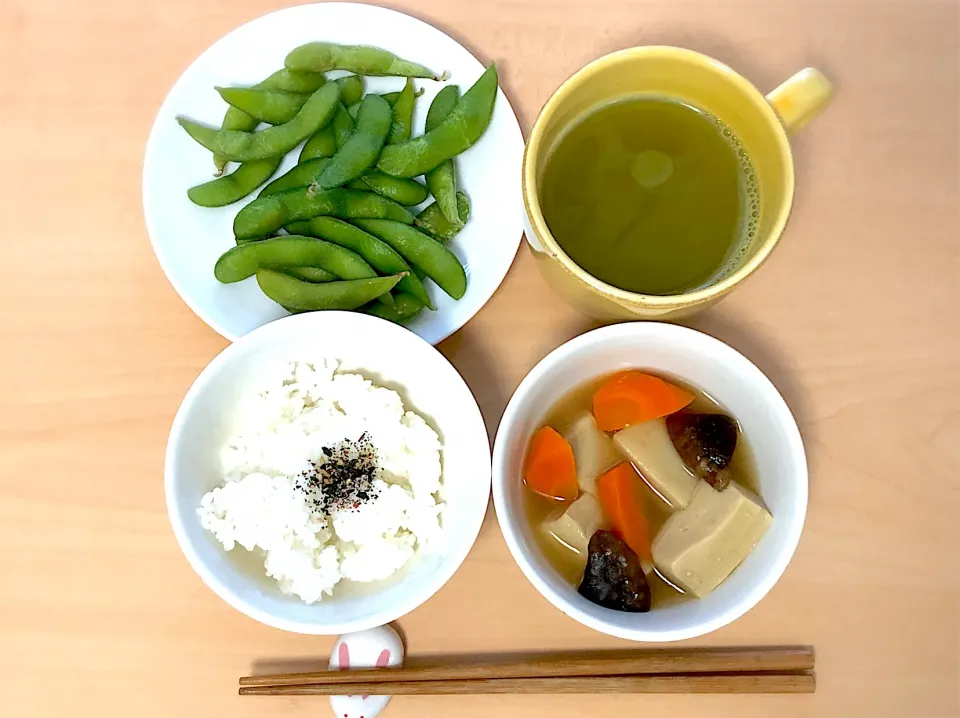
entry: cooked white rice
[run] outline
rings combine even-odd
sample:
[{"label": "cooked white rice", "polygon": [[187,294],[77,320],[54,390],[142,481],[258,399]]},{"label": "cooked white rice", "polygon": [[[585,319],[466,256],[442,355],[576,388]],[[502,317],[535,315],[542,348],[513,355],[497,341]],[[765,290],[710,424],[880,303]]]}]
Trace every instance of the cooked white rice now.
[{"label": "cooked white rice", "polygon": [[[265,381],[264,390],[241,403],[238,434],[222,450],[224,484],[204,495],[198,512],[202,524],[230,551],[236,544],[263,555],[266,574],[276,580],[281,590],[311,604],[330,594],[341,579],[364,582],[385,579],[406,564],[416,552],[436,550],[441,536],[441,444],[437,435],[416,412],[405,411],[398,393],[377,385],[355,373],[339,373],[337,361],[323,360],[318,363],[295,362]],[[295,481],[312,461],[323,461],[323,448],[358,439],[365,431],[375,447],[380,471],[374,483],[376,497],[353,510],[333,510],[326,517]]]}]

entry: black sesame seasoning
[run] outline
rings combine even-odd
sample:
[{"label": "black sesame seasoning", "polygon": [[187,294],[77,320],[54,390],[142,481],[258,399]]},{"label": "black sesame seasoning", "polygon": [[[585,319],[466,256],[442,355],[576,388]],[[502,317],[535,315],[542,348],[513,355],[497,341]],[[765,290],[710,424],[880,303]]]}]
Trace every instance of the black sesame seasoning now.
[{"label": "black sesame seasoning", "polygon": [[356,510],[363,504],[376,498],[378,492],[373,484],[379,473],[376,449],[365,431],[356,441],[346,440],[332,446],[322,448],[323,460],[310,463],[310,468],[300,474],[296,481],[296,487],[306,493],[314,509],[329,516],[333,511]]}]

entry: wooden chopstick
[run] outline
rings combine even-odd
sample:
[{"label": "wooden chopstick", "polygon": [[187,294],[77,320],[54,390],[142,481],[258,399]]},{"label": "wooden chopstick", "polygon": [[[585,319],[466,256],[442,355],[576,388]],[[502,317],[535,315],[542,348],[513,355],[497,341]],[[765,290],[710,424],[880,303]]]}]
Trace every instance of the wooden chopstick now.
[{"label": "wooden chopstick", "polygon": [[394,668],[379,668],[282,674],[241,677],[239,683],[241,687],[317,685],[338,685],[342,694],[344,684],[390,683],[436,681],[519,679],[596,676],[679,674],[708,674],[806,671],[814,668],[814,652],[812,646],[785,646],[781,647],[675,648],[607,652],[588,654],[553,654],[476,663],[432,662],[410,662],[409,666]]},{"label": "wooden chopstick", "polygon": [[[530,694],[594,694],[685,693],[689,694],[810,693],[815,692],[815,676],[811,673],[767,673],[737,674],[703,675],[654,675],[588,676],[409,681],[389,681],[365,684],[364,690],[379,695]],[[246,686],[239,689],[240,695],[334,695],[344,693],[344,684],[325,684],[303,685]]]}]

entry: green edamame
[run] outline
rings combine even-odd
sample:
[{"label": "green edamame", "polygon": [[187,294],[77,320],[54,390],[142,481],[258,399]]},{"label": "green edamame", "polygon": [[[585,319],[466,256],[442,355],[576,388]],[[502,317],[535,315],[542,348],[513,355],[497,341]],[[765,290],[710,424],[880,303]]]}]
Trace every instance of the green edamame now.
[{"label": "green edamame", "polygon": [[401,278],[400,275],[368,279],[337,281],[317,284],[302,281],[288,275],[262,268],[256,274],[258,284],[266,296],[289,310],[303,311],[320,310],[351,310],[356,309],[389,292]]},{"label": "green edamame", "polygon": [[[216,87],[214,88],[229,105],[244,112],[259,121],[275,125],[289,122],[303,106],[311,94],[259,87]],[[346,105],[360,100],[363,93],[362,79],[355,74],[335,80],[340,90],[341,101]]]},{"label": "green edamame", "polygon": [[[393,108],[402,93],[399,91],[392,91],[394,92],[382,93],[381,95]],[[355,119],[358,111],[360,103],[356,102],[349,105],[347,109],[351,116]],[[424,88],[419,88],[414,92],[414,97],[417,98],[424,94]]]},{"label": "green edamame", "polygon": [[422,135],[394,145],[389,145],[382,150],[377,167],[388,174],[400,177],[414,177],[433,169],[442,162],[459,154],[473,145],[484,132],[489,123],[497,93],[497,74],[495,65],[491,64],[472,87],[466,92],[451,112],[436,128]]},{"label": "green edamame", "polygon": [[390,52],[377,47],[356,45],[341,45],[325,42],[311,42],[293,49],[286,57],[284,64],[288,69],[318,72],[326,72],[332,70],[346,70],[359,75],[376,76],[400,76],[439,79],[436,73],[421,65],[400,58]]},{"label": "green edamame", "polygon": [[375,218],[390,219],[401,223],[412,224],[413,216],[406,208],[378,194],[348,189],[333,189],[325,191],[315,191],[310,188],[301,188],[255,199],[240,210],[234,219],[234,234],[239,239],[248,239],[266,236],[292,222],[324,215],[330,215],[343,218]]},{"label": "green edamame", "polygon": [[316,217],[311,220],[287,225],[286,229],[293,234],[315,236],[349,249],[361,257],[379,273],[385,275],[408,273],[397,285],[399,290],[409,293],[430,309],[434,308],[428,293],[418,277],[411,273],[411,269],[407,262],[388,244],[359,228],[344,221],[328,217]]},{"label": "green edamame", "polygon": [[364,85],[362,76],[355,74],[339,78],[335,82],[339,85],[341,102],[347,107],[361,101],[364,91]]},{"label": "green edamame", "polygon": [[359,178],[348,184],[348,187],[355,189],[371,190],[395,201],[402,205],[409,206],[418,205],[428,197],[428,190],[422,183],[410,178],[398,178],[373,170],[368,170]]},{"label": "green edamame", "polygon": [[[285,68],[274,73],[254,87],[280,90],[284,91],[309,94],[316,92],[326,81],[324,75],[320,73],[292,71]],[[258,123],[257,119],[231,106],[226,112],[221,126],[222,130],[242,131],[249,132],[254,130]],[[214,154],[214,160],[217,176],[221,174],[228,160],[224,157]]]},{"label": "green edamame", "polygon": [[247,162],[285,154],[306,138],[313,134],[330,121],[338,105],[339,91],[336,83],[327,83],[314,93],[290,122],[257,132],[245,132],[225,130],[217,130],[181,117],[177,118],[178,122],[195,140],[208,149],[230,160],[242,162]]},{"label": "green edamame", "polygon": [[[445,218],[450,222],[455,224],[459,222],[456,195],[456,171],[454,157],[445,160],[424,175],[426,184]],[[436,128],[450,113],[456,106],[459,101],[459,88],[453,84],[445,87],[437,94],[428,111],[425,122],[425,131],[428,132]]]},{"label": "green edamame", "polygon": [[331,130],[333,132],[335,145],[338,151],[343,146],[353,133],[356,127],[356,123],[346,110],[341,102],[340,103],[330,124]]},{"label": "green edamame", "polygon": [[260,192],[258,197],[273,195],[291,189],[305,187],[309,185],[329,162],[329,158],[317,158],[299,164],[264,187]]},{"label": "green edamame", "polygon": [[228,205],[245,197],[270,178],[281,164],[283,157],[275,157],[241,164],[232,173],[190,188],[187,193],[189,199],[195,204],[205,207],[219,207]]},{"label": "green edamame", "polygon": [[412,227],[388,220],[356,219],[352,223],[386,242],[411,264],[423,270],[425,274],[454,299],[460,299],[466,291],[466,272],[457,257],[441,243]]},{"label": "green edamame", "polygon": [[[304,145],[298,158],[298,162],[302,163],[312,159],[331,157],[336,152],[337,148],[336,141],[331,122],[311,137]],[[336,113],[333,118],[336,119]]]},{"label": "green edamame", "polygon": [[365,171],[374,165],[390,130],[392,111],[388,103],[379,95],[367,95],[362,101],[355,129],[343,145],[330,160],[330,162],[317,178],[312,186],[320,190],[338,187],[358,177]]},{"label": "green edamame", "polygon": [[424,308],[422,303],[416,297],[404,292],[395,295],[395,304],[393,308],[380,304],[371,304],[362,308],[363,312],[397,323],[404,323],[418,316]]},{"label": "green edamame", "polygon": [[416,95],[412,79],[408,78],[393,107],[393,116],[392,123],[386,144],[395,144],[409,139],[412,131],[413,114]]},{"label": "green edamame", "polygon": [[284,273],[303,281],[318,283],[333,281],[337,279],[336,275],[322,269],[315,267],[292,267],[284,270]]},{"label": "green edamame", "polygon": [[333,274],[340,279],[365,279],[378,276],[372,267],[357,254],[339,245],[313,237],[290,235],[267,239],[230,248],[217,260],[214,271],[215,276],[221,283],[232,283],[251,277],[260,269],[270,269],[280,271],[302,267],[316,267]]},{"label": "green edamame", "polygon": [[460,223],[452,223],[448,221],[439,208],[438,203],[434,202],[429,205],[417,215],[414,222],[415,226],[428,234],[441,243],[445,243],[451,240],[462,228],[469,218],[470,212],[470,205],[467,196],[462,192],[457,192],[457,204]]}]

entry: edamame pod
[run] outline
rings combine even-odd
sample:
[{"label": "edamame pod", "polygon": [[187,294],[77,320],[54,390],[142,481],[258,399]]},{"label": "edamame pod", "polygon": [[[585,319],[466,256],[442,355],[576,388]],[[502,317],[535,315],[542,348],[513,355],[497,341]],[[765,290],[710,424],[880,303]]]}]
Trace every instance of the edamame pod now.
[{"label": "edamame pod", "polygon": [[316,217],[312,220],[293,223],[286,226],[287,231],[293,234],[316,236],[351,250],[360,256],[378,272],[385,275],[409,272],[398,284],[398,289],[409,293],[430,309],[435,308],[426,290],[419,278],[412,273],[409,265],[391,246],[374,236],[344,221],[328,217]]},{"label": "edamame pod", "polygon": [[205,207],[219,207],[228,205],[245,197],[270,178],[282,162],[282,157],[275,157],[241,164],[232,173],[193,187],[188,190],[188,198],[195,204]]},{"label": "edamame pod", "polygon": [[269,196],[284,191],[308,186],[329,162],[329,158],[317,158],[299,164],[264,187],[257,197]]},{"label": "edamame pod", "polygon": [[414,177],[429,171],[445,160],[460,154],[476,142],[488,126],[497,94],[497,74],[495,65],[491,64],[472,87],[467,91],[447,117],[433,130],[422,135],[383,149],[378,162],[378,168],[388,174],[400,177]]},{"label": "edamame pod", "polygon": [[294,267],[283,270],[284,273],[301,280],[315,283],[319,283],[333,281],[337,279],[335,275],[325,270],[315,267]]},{"label": "edamame pod", "polygon": [[423,311],[423,305],[413,296],[404,292],[395,295],[395,304],[393,308],[380,304],[371,304],[362,308],[363,312],[397,323],[404,323],[418,316]]},{"label": "edamame pod", "polygon": [[[303,106],[312,93],[292,92],[277,89],[257,87],[222,87],[216,86],[216,90],[227,103],[259,121],[275,125],[289,122]],[[362,98],[363,90],[362,78],[355,74],[335,80],[340,90],[341,101],[345,106],[357,102]]]},{"label": "edamame pod", "polygon": [[333,189],[325,191],[314,191],[310,188],[301,188],[255,199],[240,210],[234,219],[234,234],[239,239],[248,239],[266,236],[292,222],[327,215],[349,219],[354,218],[376,218],[389,219],[412,225],[413,215],[402,206],[378,194],[348,189]]},{"label": "edamame pod", "polygon": [[455,224],[448,221],[439,208],[438,203],[434,202],[429,205],[417,215],[414,224],[420,229],[442,243],[448,242],[458,233],[469,218],[470,212],[470,205],[467,196],[462,192],[457,192],[457,199],[458,213],[460,222]]},{"label": "edamame pod", "polygon": [[342,45],[326,42],[312,42],[297,47],[286,56],[284,64],[288,69],[318,72],[326,72],[332,70],[346,70],[359,75],[376,76],[400,76],[439,79],[435,72],[421,65],[400,58],[390,52],[377,47],[357,45]]},{"label": "edamame pod", "polygon": [[393,110],[393,115],[391,127],[387,140],[387,144],[395,144],[409,139],[412,130],[413,114],[416,95],[412,79],[408,78],[395,103],[392,104]]},{"label": "edamame pod", "polygon": [[353,132],[316,179],[312,185],[320,190],[338,187],[358,177],[368,169],[374,165],[390,130],[392,111],[388,103],[379,95],[368,95],[363,99],[358,115],[356,127]]},{"label": "edamame pod", "polygon": [[467,281],[464,268],[454,254],[441,243],[412,227],[400,223],[387,220],[355,219],[354,224],[386,242],[411,264],[423,270],[425,274],[454,299],[459,299],[465,294]]},{"label": "edamame pod", "polygon": [[[324,75],[320,73],[293,71],[284,68],[274,73],[254,87],[309,94],[313,93],[326,82]],[[258,123],[257,119],[238,109],[230,106],[225,114],[221,129],[228,130],[249,132],[254,130]],[[214,154],[214,161],[217,175],[221,174],[228,160],[224,157]]]},{"label": "edamame pod", "polygon": [[[454,157],[443,161],[425,174],[426,184],[445,218],[453,224],[459,223],[456,194],[456,171]],[[428,132],[436,128],[450,113],[459,101],[459,88],[453,84],[445,87],[437,94],[428,111],[425,122],[425,131]]]},{"label": "edamame pod", "polygon": [[260,269],[269,269],[281,271],[301,267],[317,267],[333,274],[340,279],[365,279],[377,276],[373,268],[357,254],[339,245],[313,237],[290,235],[272,238],[233,247],[226,251],[217,261],[214,270],[215,277],[222,283],[231,283],[243,280],[253,275]]},{"label": "edamame pod", "polygon": [[347,186],[356,189],[371,190],[395,201],[402,205],[409,206],[418,205],[428,197],[428,190],[422,183],[410,178],[398,178],[373,170],[368,170],[359,178]]},{"label": "edamame pod", "polygon": [[399,275],[369,279],[339,281],[316,284],[302,281],[287,275],[266,269],[260,269],[256,274],[258,284],[266,296],[286,308],[299,311],[322,310],[350,310],[358,308],[389,292],[402,277]]},{"label": "edamame pod", "polygon": [[336,83],[327,83],[314,93],[290,122],[257,132],[245,132],[213,129],[182,117],[177,118],[180,125],[201,145],[230,160],[242,162],[247,162],[285,154],[306,138],[313,134],[331,120],[338,105],[339,93]]},{"label": "edamame pod", "polygon": [[[337,148],[335,136],[331,123],[314,134],[304,145],[298,158],[298,162],[302,163],[311,159],[324,158],[330,157],[336,152]],[[336,113],[333,118],[336,119]]]}]

